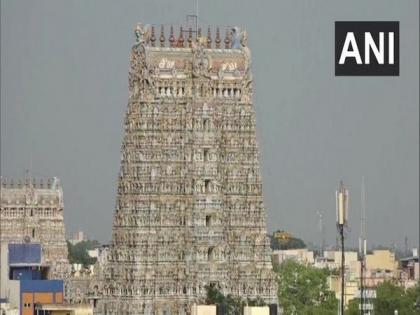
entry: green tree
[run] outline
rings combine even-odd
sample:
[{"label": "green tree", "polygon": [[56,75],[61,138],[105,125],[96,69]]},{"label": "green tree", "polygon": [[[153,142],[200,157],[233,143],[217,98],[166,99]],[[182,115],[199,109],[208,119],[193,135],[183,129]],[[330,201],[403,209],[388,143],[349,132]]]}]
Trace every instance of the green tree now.
[{"label": "green tree", "polygon": [[[275,237],[274,236],[276,232],[274,232],[273,235],[269,235],[270,239],[271,248],[275,250],[297,249],[305,248],[307,247],[303,240],[293,237],[286,239],[279,239]],[[276,231],[279,232],[283,232],[281,231]]]},{"label": "green tree", "polygon": [[305,266],[292,260],[287,260],[276,268],[278,275],[279,286],[278,295],[280,306],[284,309],[284,314],[293,315],[298,315],[302,314],[309,315],[336,315],[337,312],[338,302],[333,291],[330,292],[327,281],[329,274],[328,270]]},{"label": "green tree", "polygon": [[359,305],[360,301],[360,299],[356,298],[351,300],[350,300],[346,311],[345,312],[346,315],[360,315]]},{"label": "green tree", "polygon": [[[376,290],[377,298],[373,301],[375,314],[388,315],[394,315],[395,310],[398,310],[398,315],[419,315],[420,313],[420,292],[420,287],[418,284],[416,287],[405,290],[404,288],[388,281],[378,285]],[[350,301],[346,314],[347,315],[356,315],[360,314],[359,307],[359,299],[354,299]]]},{"label": "green tree", "polygon": [[265,304],[263,300],[259,298],[254,300],[250,299],[245,300],[239,297],[234,296],[230,295],[224,296],[217,287],[216,285],[213,284],[206,286],[207,294],[205,304],[213,304],[220,305],[224,306],[227,314],[232,315],[241,315],[243,311],[244,306],[248,305],[249,306],[264,306]]},{"label": "green tree", "polygon": [[99,242],[87,240],[88,241],[82,241],[74,245],[67,241],[68,254],[68,258],[70,263],[77,263],[85,265],[83,266],[91,265],[96,263],[96,258],[93,258],[88,255],[88,250],[92,250],[99,247],[100,246]]},{"label": "green tree", "polygon": [[419,291],[418,287],[413,289],[406,290],[402,287],[394,284],[388,281],[378,285],[376,292],[377,292],[377,296],[374,302],[375,314],[381,314],[386,315],[388,314],[393,315],[395,310],[398,310],[398,315],[409,315],[420,314],[420,310],[415,309],[416,300],[420,291]]}]

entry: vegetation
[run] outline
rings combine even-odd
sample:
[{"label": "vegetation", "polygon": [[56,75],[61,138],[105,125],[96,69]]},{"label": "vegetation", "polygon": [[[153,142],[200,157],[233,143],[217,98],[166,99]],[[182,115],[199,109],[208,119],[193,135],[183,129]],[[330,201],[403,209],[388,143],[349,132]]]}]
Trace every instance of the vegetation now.
[{"label": "vegetation", "polygon": [[[394,314],[395,310],[398,310],[398,315],[420,315],[420,287],[418,284],[416,287],[405,290],[403,287],[396,285],[390,282],[385,282],[377,286],[376,292],[377,296],[374,302],[374,306],[375,314],[392,315]],[[349,306],[346,315],[356,315],[360,314],[359,307],[359,299],[353,299],[349,304]]]},{"label": "vegetation", "polygon": [[284,239],[281,239],[274,237],[275,233],[279,232],[283,232],[281,231],[277,231],[268,237],[270,237],[271,248],[274,250],[298,249],[299,249],[307,247],[303,240],[302,240],[298,238],[292,237]]},{"label": "vegetation", "polygon": [[207,294],[206,300],[206,304],[215,304],[224,307],[226,314],[235,315],[239,315],[243,313],[243,309],[245,305],[252,306],[263,306],[266,304],[261,299],[253,300],[248,299],[244,300],[239,297],[234,296],[230,295],[224,296],[217,287],[216,285],[212,284],[213,285],[206,286]]},{"label": "vegetation", "polygon": [[86,241],[82,241],[74,245],[67,241],[68,254],[68,258],[70,263],[74,263],[83,264],[84,266],[91,265],[96,263],[96,258],[93,258],[88,255],[88,250],[92,250],[99,247],[100,245],[98,241],[92,241],[88,240]]},{"label": "vegetation", "polygon": [[279,302],[285,314],[294,315],[298,315],[302,314],[309,315],[336,315],[338,307],[338,301],[335,296],[334,292],[330,291],[327,280],[329,275],[329,270],[305,266],[292,260],[287,260],[275,269],[278,275],[279,283],[279,287],[278,294]]}]

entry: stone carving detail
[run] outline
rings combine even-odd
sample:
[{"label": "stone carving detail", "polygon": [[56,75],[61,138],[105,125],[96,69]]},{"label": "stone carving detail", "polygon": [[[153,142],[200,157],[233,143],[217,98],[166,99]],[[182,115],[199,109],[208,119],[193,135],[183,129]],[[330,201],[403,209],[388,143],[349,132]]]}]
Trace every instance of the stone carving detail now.
[{"label": "stone carving detail", "polygon": [[[216,49],[211,48],[211,39],[199,37],[194,39],[190,28],[184,35],[181,28],[180,40],[175,38],[172,30],[169,36],[161,36],[159,47],[140,38],[132,50],[129,80],[130,97],[125,118],[125,133],[122,145],[120,174],[118,180],[116,209],[114,216],[112,241],[108,254],[108,260],[103,269],[99,293],[103,292],[97,310],[97,314],[190,314],[192,303],[203,301],[206,294],[205,286],[215,282],[225,294],[239,295],[244,298],[261,298],[269,303],[276,303],[277,286],[270,259],[270,246],[266,233],[265,209],[263,203],[261,178],[259,166],[259,151],[256,139],[255,116],[252,100],[252,77],[249,69],[250,55],[246,46],[246,32],[238,30],[236,35],[228,34],[224,49],[220,48],[220,33],[216,32]],[[170,47],[163,47],[165,38],[170,38]],[[237,40],[242,45],[237,48]],[[184,36],[188,44],[184,45]]]}]

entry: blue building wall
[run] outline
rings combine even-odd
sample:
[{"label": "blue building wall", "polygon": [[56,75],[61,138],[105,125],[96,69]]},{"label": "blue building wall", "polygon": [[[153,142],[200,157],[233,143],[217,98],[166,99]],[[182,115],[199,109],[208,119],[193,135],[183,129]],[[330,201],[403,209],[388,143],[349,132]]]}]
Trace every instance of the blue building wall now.
[{"label": "blue building wall", "polygon": [[8,244],[9,261],[9,265],[18,264],[41,264],[41,244]]},{"label": "blue building wall", "polygon": [[11,270],[11,280],[41,280],[41,272],[38,270],[34,270],[33,271],[31,267],[12,267]]},{"label": "blue building wall", "polygon": [[63,280],[21,280],[20,283],[20,287],[21,293],[26,292],[30,292],[34,293],[39,292],[49,292],[56,293],[63,292],[64,285]]}]

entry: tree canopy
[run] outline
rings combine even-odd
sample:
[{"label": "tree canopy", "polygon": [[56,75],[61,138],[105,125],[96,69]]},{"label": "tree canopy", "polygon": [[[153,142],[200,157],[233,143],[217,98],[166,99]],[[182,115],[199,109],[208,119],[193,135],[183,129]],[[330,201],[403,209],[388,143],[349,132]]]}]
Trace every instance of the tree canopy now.
[{"label": "tree canopy", "polygon": [[[375,314],[394,315],[395,310],[398,310],[398,315],[420,315],[420,287],[418,284],[416,287],[405,290],[404,288],[386,280],[386,282],[379,284],[376,290],[376,294],[377,296],[373,303],[374,305],[374,310]],[[357,315],[360,313],[359,308],[359,299],[354,299],[350,301],[346,315]]]},{"label": "tree canopy", "polygon": [[245,300],[239,297],[234,296],[230,295],[225,296],[218,288],[214,283],[210,285],[206,286],[207,293],[206,300],[206,304],[214,304],[223,306],[225,308],[226,314],[235,315],[240,315],[243,313],[243,309],[245,305],[252,306],[263,306],[266,304],[260,299],[253,300],[249,299]]},{"label": "tree canopy", "polygon": [[88,255],[88,250],[92,250],[99,247],[100,245],[98,241],[92,241],[88,240],[86,241],[82,241],[74,245],[67,241],[68,253],[68,258],[70,263],[77,263],[85,265],[83,266],[91,265],[96,263],[96,258],[93,258]]},{"label": "tree canopy", "polygon": [[334,292],[329,290],[327,279],[329,274],[328,270],[302,265],[292,260],[287,260],[275,268],[278,274],[279,284],[278,296],[280,305],[283,309],[284,314],[297,315],[303,314],[308,315],[336,315],[338,306],[338,301],[335,296]]},{"label": "tree canopy", "polygon": [[288,238],[284,239],[280,239],[275,237],[275,233],[281,232],[283,231],[278,231],[273,233],[273,235],[270,235],[270,239],[271,247],[274,250],[298,249],[299,249],[307,247],[305,243],[302,239],[293,237]]}]

